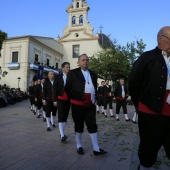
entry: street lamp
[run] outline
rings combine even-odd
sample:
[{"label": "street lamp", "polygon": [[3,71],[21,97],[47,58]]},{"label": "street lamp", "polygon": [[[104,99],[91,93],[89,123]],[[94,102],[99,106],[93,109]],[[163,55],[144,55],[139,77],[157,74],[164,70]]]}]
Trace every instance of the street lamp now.
[{"label": "street lamp", "polygon": [[[6,77],[4,76],[8,74],[8,72],[6,71],[2,71],[1,66],[0,67],[0,74],[2,77]],[[1,76],[0,78],[1,80]]]},{"label": "street lamp", "polygon": [[16,78],[18,79],[18,89],[19,87],[19,83],[21,79],[20,77]]}]

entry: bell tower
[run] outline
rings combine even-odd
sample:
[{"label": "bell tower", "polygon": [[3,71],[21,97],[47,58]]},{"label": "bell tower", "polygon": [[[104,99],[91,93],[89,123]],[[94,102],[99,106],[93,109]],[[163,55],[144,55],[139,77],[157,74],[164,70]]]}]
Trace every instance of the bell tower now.
[{"label": "bell tower", "polygon": [[69,16],[67,27],[63,30],[63,36],[60,38],[64,38],[70,35],[71,32],[83,31],[83,32],[88,34],[89,35],[93,35],[93,27],[89,24],[88,19],[88,12],[90,9],[86,1],[84,0],[71,0],[74,2],[68,6],[66,10]]}]

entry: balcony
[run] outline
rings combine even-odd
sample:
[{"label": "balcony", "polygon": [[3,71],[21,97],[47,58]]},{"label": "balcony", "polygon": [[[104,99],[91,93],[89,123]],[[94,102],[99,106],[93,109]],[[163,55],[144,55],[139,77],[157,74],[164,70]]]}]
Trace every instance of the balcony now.
[{"label": "balcony", "polygon": [[14,70],[15,69],[19,69],[20,67],[20,63],[16,62],[12,62],[14,63],[8,63],[8,68],[12,70],[13,69]]},{"label": "balcony", "polygon": [[[47,72],[54,71],[55,74],[59,74],[59,70],[58,69],[54,69],[49,66],[48,68],[48,66],[44,66],[44,72]],[[31,63],[29,67],[31,70],[37,70],[38,72],[39,64],[35,63]]]}]

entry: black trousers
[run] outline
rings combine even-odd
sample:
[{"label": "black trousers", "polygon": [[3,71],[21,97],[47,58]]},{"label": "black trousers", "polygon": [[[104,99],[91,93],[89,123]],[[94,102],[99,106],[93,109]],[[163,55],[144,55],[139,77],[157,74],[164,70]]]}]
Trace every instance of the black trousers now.
[{"label": "black trousers", "polygon": [[43,105],[42,98],[39,98],[37,102],[37,109],[40,110],[41,109]]},{"label": "black trousers", "polygon": [[97,105],[100,106],[104,106],[103,96],[97,96]]},{"label": "black trousers", "polygon": [[123,109],[123,113],[126,114],[127,114],[127,105],[126,107],[127,103],[126,105],[126,100],[122,100],[116,99],[116,114],[119,114],[121,106]]},{"label": "black trousers", "polygon": [[104,108],[106,111],[107,107],[108,103],[109,105],[109,109],[113,109],[112,102],[112,98],[110,97],[103,97]]},{"label": "black trousers", "polygon": [[47,100],[46,103],[47,101],[46,110],[46,117],[51,117],[51,113],[52,111],[52,115],[55,116],[56,116],[57,109],[58,108],[53,105],[53,100]]},{"label": "black trousers", "polygon": [[139,111],[138,118],[138,123],[139,129],[140,141],[138,155],[140,160],[140,164],[145,167],[152,167],[156,161],[158,152],[161,147],[162,146],[163,146],[167,156],[170,160],[170,116],[158,115],[154,115],[146,113],[140,112]]},{"label": "black trousers", "polygon": [[72,115],[75,126],[75,132],[82,133],[84,130],[84,123],[86,124],[88,132],[91,133],[95,133],[97,132],[96,115],[96,106],[94,105],[88,106],[84,106],[76,105],[72,104]]},{"label": "black trousers", "polygon": [[67,101],[63,100],[58,100],[57,104],[58,110],[58,122],[67,122],[67,118],[69,113],[70,107],[70,102],[68,99]]},{"label": "black trousers", "polygon": [[34,97],[32,96],[28,97],[30,98],[30,105],[32,106],[34,103]]}]

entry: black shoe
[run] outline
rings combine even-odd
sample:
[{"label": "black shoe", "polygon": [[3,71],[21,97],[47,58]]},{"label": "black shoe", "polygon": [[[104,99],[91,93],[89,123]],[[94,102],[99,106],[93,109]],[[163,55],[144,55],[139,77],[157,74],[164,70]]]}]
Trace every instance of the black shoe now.
[{"label": "black shoe", "polygon": [[107,154],[107,151],[102,150],[104,149],[98,149],[101,151],[97,152],[99,151],[93,151],[94,155],[97,155],[95,156],[100,155]]},{"label": "black shoe", "polygon": [[49,128],[48,126],[47,131],[51,131],[50,126]]},{"label": "black shoe", "polygon": [[34,115],[36,115],[36,111],[34,111]]},{"label": "black shoe", "polygon": [[54,124],[52,124],[52,127],[56,127],[56,125]]},{"label": "black shoe", "polygon": [[120,121],[118,117],[116,120],[116,121]]},{"label": "black shoe", "polygon": [[40,115],[38,115],[37,118],[40,118]]},{"label": "black shoe", "polygon": [[137,122],[132,120],[133,123],[136,124],[137,124]]},{"label": "black shoe", "polygon": [[129,121],[131,119],[125,119],[125,121]]},{"label": "black shoe", "polygon": [[97,115],[98,114],[101,112],[97,111]]},{"label": "black shoe", "polygon": [[106,114],[105,117],[108,117]]},{"label": "black shoe", "polygon": [[113,115],[111,115],[111,117],[116,117]]},{"label": "black shoe", "polygon": [[84,151],[82,147],[80,147],[77,149],[77,153],[81,155],[84,155]]},{"label": "black shoe", "polygon": [[104,112],[100,113],[103,114],[104,114]]},{"label": "black shoe", "polygon": [[65,135],[61,138],[61,142],[65,142],[67,138]]},{"label": "black shoe", "polygon": [[43,118],[43,122],[46,122],[46,118]]}]

